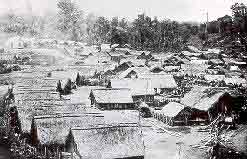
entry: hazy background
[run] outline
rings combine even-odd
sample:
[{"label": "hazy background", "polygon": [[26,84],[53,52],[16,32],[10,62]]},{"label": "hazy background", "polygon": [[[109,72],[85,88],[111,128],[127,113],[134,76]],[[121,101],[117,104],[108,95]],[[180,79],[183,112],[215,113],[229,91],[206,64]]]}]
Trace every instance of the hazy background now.
[{"label": "hazy background", "polygon": [[[208,10],[209,16],[209,20],[214,20],[218,18],[227,14],[231,15],[230,7],[233,3],[238,2],[246,2],[246,0],[71,0],[77,3],[84,12],[86,14],[93,12],[94,14],[111,18],[112,16],[124,17],[130,20],[134,19],[139,14],[144,12],[147,15],[152,17],[156,16],[160,19],[167,18],[174,20],[181,21],[194,21],[201,22],[206,21],[206,13]],[[52,12],[56,13],[57,9],[56,5],[58,0],[0,0],[0,14],[3,14],[9,11],[16,13],[27,14],[32,13],[36,15],[46,15],[46,13]]]}]

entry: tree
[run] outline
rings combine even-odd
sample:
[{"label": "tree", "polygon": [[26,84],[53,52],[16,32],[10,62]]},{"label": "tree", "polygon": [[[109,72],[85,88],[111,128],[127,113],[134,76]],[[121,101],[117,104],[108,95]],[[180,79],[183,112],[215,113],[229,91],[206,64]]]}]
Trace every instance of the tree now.
[{"label": "tree", "polygon": [[37,128],[36,124],[34,120],[34,119],[33,117],[31,124],[30,137],[31,135],[31,145],[33,146],[37,146],[39,142],[38,139]]},{"label": "tree", "polygon": [[107,37],[109,30],[110,32],[110,26],[109,22],[106,18],[102,17],[98,17],[93,27],[92,31],[94,39],[94,44],[100,45],[100,44],[108,42],[108,35]]},{"label": "tree", "polygon": [[72,89],[72,83],[71,79],[68,79],[68,80],[64,88],[64,92],[65,96],[66,94],[70,94]]},{"label": "tree", "polygon": [[106,87],[107,88],[112,88],[111,83],[111,81],[109,81]]},{"label": "tree", "polygon": [[59,10],[58,17],[59,15],[58,28],[61,32],[63,32],[68,33],[71,37],[71,39],[76,41],[79,40],[80,36],[81,30],[80,26],[82,22],[82,11],[80,11],[75,3],[71,2],[71,0],[60,0],[57,4],[57,6]]},{"label": "tree", "polygon": [[219,31],[219,26],[217,25],[219,25],[218,21],[212,21],[208,23],[208,25],[207,30],[209,34],[216,33],[220,32]]},{"label": "tree", "polygon": [[217,19],[219,28],[219,32],[223,34],[224,33],[231,33],[232,25],[232,17],[228,15],[226,15]]},{"label": "tree", "polygon": [[86,79],[82,74],[81,76],[81,84],[82,86],[86,85],[86,81],[84,80]]},{"label": "tree", "polygon": [[76,81],[76,85],[79,86],[81,85],[81,75],[80,77],[79,73],[77,73]]},{"label": "tree", "polygon": [[108,32],[108,36],[106,37],[109,37],[111,45],[114,44],[119,44],[120,46],[124,44],[128,43],[129,39],[128,35],[129,35],[127,30],[128,28],[126,20],[123,18],[119,23],[118,18],[119,17],[114,17],[111,22],[110,31]]},{"label": "tree", "polygon": [[88,14],[85,21],[86,25],[86,40],[90,45],[95,43],[94,36],[95,38],[94,31],[95,33],[94,29],[94,26],[97,19],[97,17],[93,14]]},{"label": "tree", "polygon": [[61,81],[59,80],[57,84],[57,86],[56,91],[60,93],[61,95],[63,93],[62,84],[61,86]]},{"label": "tree", "polygon": [[235,3],[235,4],[231,6],[232,11],[234,19],[234,25],[237,29],[238,28],[240,29],[237,31],[242,32],[247,32],[247,6],[246,6],[242,3]]},{"label": "tree", "polygon": [[74,143],[74,139],[73,134],[71,128],[69,132],[69,133],[66,138],[65,141],[65,148],[66,152],[73,152]]}]

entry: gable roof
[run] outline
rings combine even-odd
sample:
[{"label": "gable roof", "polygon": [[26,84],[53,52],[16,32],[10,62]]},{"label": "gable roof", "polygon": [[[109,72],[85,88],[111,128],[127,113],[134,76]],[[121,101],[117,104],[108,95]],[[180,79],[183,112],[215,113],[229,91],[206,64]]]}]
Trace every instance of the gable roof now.
[{"label": "gable roof", "polygon": [[185,106],[179,103],[175,102],[171,102],[169,103],[163,107],[161,111],[164,116],[173,117],[177,116],[179,113],[180,112],[185,108]]},{"label": "gable roof", "polygon": [[194,64],[190,63],[192,64],[182,64],[181,67],[181,71],[183,74],[187,74],[189,75],[193,74],[194,75],[205,74],[206,72],[206,71],[210,65],[203,64],[197,65],[199,64]]},{"label": "gable roof", "polygon": [[208,81],[221,81],[225,79],[225,75],[212,75],[208,74],[203,77]]},{"label": "gable roof", "polygon": [[104,89],[93,89],[91,92],[95,99],[97,103],[133,103],[133,99],[132,98],[130,89],[122,88],[111,88],[107,89],[108,88]]},{"label": "gable roof", "polygon": [[111,84],[112,88],[127,88],[131,90],[131,94],[134,95],[154,95],[154,91],[151,86],[151,80],[145,79],[129,79],[125,78],[127,79],[111,79]]},{"label": "gable roof", "polygon": [[48,115],[38,116],[34,116],[34,121],[36,125],[37,129],[38,140],[39,140],[41,144],[48,144],[55,143],[64,144],[65,142],[66,137],[69,131],[72,127],[77,127],[86,126],[88,127],[92,125],[99,124],[103,124],[104,120],[104,116],[98,113],[86,113],[84,114],[58,114]]},{"label": "gable roof", "polygon": [[118,78],[127,78],[125,77],[129,75],[128,74],[134,71],[137,75],[138,76],[142,74],[150,72],[148,67],[131,67],[129,68],[118,75]]},{"label": "gable roof", "polygon": [[223,96],[226,92],[227,91],[220,89],[218,89],[210,87],[203,87],[195,86],[191,91],[186,94],[185,95],[181,100],[181,103],[192,108],[195,108],[201,110],[206,111],[212,107],[214,103],[216,103],[222,95]]},{"label": "gable roof", "polygon": [[247,80],[243,78],[237,77],[228,77],[230,78],[226,78],[224,79],[226,84],[241,84],[245,86],[247,85]]},{"label": "gable roof", "polygon": [[124,63],[125,62],[129,62],[133,64],[131,65],[138,66],[145,66],[145,64],[146,60],[144,59],[136,59],[136,57],[132,57],[134,56],[126,58],[120,60],[120,64]]},{"label": "gable roof", "polygon": [[186,56],[190,56],[188,57],[192,56],[195,56],[196,57],[200,56],[200,53],[195,53],[187,51],[182,51],[181,55],[182,54]]},{"label": "gable roof", "polygon": [[140,129],[135,125],[129,125],[127,126],[100,126],[87,129],[72,129],[72,133],[75,142],[77,146],[77,150],[81,158],[94,159],[107,159],[124,158],[131,157],[144,156],[144,146]]},{"label": "gable roof", "polygon": [[177,86],[177,84],[174,78],[173,79],[173,75],[165,74],[159,73],[161,74],[151,73],[147,73],[149,74],[144,74],[140,75],[140,78],[147,79],[151,80],[151,87],[154,88],[176,88]]},{"label": "gable roof", "polygon": [[154,70],[159,70],[157,71],[161,72],[165,70],[159,65],[154,65],[150,67],[150,71],[153,72],[157,72]]},{"label": "gable roof", "polygon": [[209,61],[216,65],[224,64],[224,62],[222,60],[218,59],[210,59]]}]

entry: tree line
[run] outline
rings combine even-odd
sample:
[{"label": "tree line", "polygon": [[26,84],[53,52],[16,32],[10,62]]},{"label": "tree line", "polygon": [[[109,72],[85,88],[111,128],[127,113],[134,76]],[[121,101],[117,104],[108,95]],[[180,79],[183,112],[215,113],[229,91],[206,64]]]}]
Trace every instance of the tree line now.
[{"label": "tree line", "polygon": [[[247,6],[242,3],[235,3],[235,4],[231,6],[232,14],[232,16],[226,15],[208,23],[207,29],[208,33],[212,33],[231,34],[235,34],[239,33],[242,34],[246,34],[247,32]],[[201,27],[205,27],[205,24],[204,26]]]},{"label": "tree line", "polygon": [[70,0],[59,0],[57,4],[58,11],[54,18],[48,19],[48,20],[43,17],[33,16],[27,20],[25,17],[18,16],[13,14],[9,14],[3,30],[6,32],[14,32],[21,34],[28,32],[29,34],[41,36],[47,32],[46,28],[54,28],[51,32],[52,36],[59,32],[62,36],[68,38],[68,40],[81,41],[86,42],[89,44],[99,45],[103,43],[116,44],[124,45],[127,44],[136,49],[158,51],[180,51],[186,44],[189,40],[191,36],[198,35],[200,39],[205,40],[207,33],[221,33],[223,34],[236,32],[247,33],[247,13],[245,5],[237,3],[231,6],[233,17],[227,15],[219,18],[217,20],[202,24],[186,22],[179,22],[167,19],[159,19],[156,17],[152,18],[147,15],[143,14],[138,15],[132,22],[124,18],[113,17],[112,20],[102,16],[97,17],[93,14],[84,15],[83,11],[79,7],[78,5]]}]

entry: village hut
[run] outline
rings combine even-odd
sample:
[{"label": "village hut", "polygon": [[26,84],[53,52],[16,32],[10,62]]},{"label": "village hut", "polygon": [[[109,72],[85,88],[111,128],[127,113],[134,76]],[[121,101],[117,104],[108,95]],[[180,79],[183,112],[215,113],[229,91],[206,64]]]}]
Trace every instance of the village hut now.
[{"label": "village hut", "polygon": [[67,143],[68,146],[67,151],[71,153],[75,158],[100,159],[144,159],[144,144],[142,140],[142,137],[140,129],[136,124],[123,124],[125,125],[109,126],[101,126],[89,128],[75,128],[71,130],[70,136],[68,136]]},{"label": "village hut", "polygon": [[163,66],[164,72],[168,72],[166,73],[171,72],[178,72],[180,70],[180,66]]},{"label": "village hut", "polygon": [[206,72],[208,69],[210,65],[204,64],[195,64],[191,63],[189,64],[182,64],[181,66],[181,70],[182,74],[187,75],[185,74],[192,76],[200,76],[206,74]]},{"label": "village hut", "polygon": [[208,82],[215,81],[223,81],[225,79],[225,75],[215,75],[208,74],[204,75],[205,80],[210,81]]},{"label": "village hut", "polygon": [[238,77],[227,77],[229,78],[225,78],[224,80],[227,85],[241,85],[246,87],[247,86],[247,82],[246,79]]},{"label": "village hut", "polygon": [[182,51],[180,55],[178,56],[183,57],[188,57],[189,58],[194,57],[198,57],[202,54],[193,52],[186,51]]},{"label": "village hut", "polygon": [[147,79],[129,79],[125,78],[127,79],[112,79],[110,80],[111,86],[111,88],[127,88],[131,90],[131,94],[134,102],[138,102],[143,101],[147,103],[148,104],[152,104],[154,100],[154,95],[155,93],[153,88],[152,90],[151,84],[151,80]]},{"label": "village hut", "polygon": [[139,105],[139,110],[142,116],[143,117],[148,118],[146,117],[151,117],[152,116],[150,108],[145,102],[141,102]]},{"label": "village hut", "polygon": [[69,114],[60,114],[44,115],[34,116],[32,122],[30,134],[31,138],[31,142],[33,146],[35,146],[40,153],[44,154],[44,156],[49,157],[60,154],[58,152],[64,151],[65,146],[66,136],[68,135],[69,131],[72,127],[91,127],[92,125],[103,124],[104,124],[104,116],[99,113],[72,114],[68,113]]},{"label": "village hut", "polygon": [[141,54],[137,56],[137,59],[141,59],[150,60],[154,57],[149,53],[151,52],[142,52]]},{"label": "village hut", "polygon": [[196,53],[200,53],[201,51],[197,48],[191,45],[187,46],[186,48],[189,52]]},{"label": "village hut", "polygon": [[129,56],[131,54],[129,52],[124,50],[125,51],[119,50],[112,50],[112,51],[108,53],[111,58],[111,60],[115,62],[120,63],[121,60]]},{"label": "village hut", "polygon": [[125,71],[131,67],[135,67],[134,66],[132,63],[133,62],[127,61],[129,62],[124,62],[116,67],[114,70],[116,72],[121,72]]},{"label": "village hut", "polygon": [[221,66],[225,63],[221,60],[219,59],[210,59],[208,64],[211,65],[217,66]]},{"label": "village hut", "polygon": [[101,47],[101,51],[110,51],[111,49],[111,45],[109,44],[101,44],[100,49]]},{"label": "village hut", "polygon": [[121,64],[125,62],[131,62],[133,66],[138,67],[142,67],[146,66],[145,63],[146,65],[146,60],[142,59],[136,59],[136,57],[137,56],[134,55],[130,56],[121,60],[120,63]]},{"label": "village hut", "polygon": [[157,66],[158,65],[154,66],[156,65],[152,66],[151,65],[150,72],[155,73],[159,73],[164,71],[164,69],[160,66],[159,65]]},{"label": "village hut", "polygon": [[24,47],[24,40],[19,36],[15,36],[17,37],[12,37],[8,39],[6,43],[6,47],[12,49],[23,49]]},{"label": "village hut", "polygon": [[154,118],[155,117],[167,124],[172,126],[177,125],[186,125],[188,124],[188,120],[190,116],[190,111],[183,105],[179,103],[175,102],[170,102],[162,108],[159,112],[158,114],[154,114]]},{"label": "village hut", "polygon": [[230,115],[231,115],[232,111],[232,99],[231,95],[226,91],[228,90],[214,88],[212,87],[205,87],[195,86],[191,91],[184,95],[185,96],[181,99],[181,103],[186,106],[190,107],[192,110],[191,122],[196,122],[194,123],[201,122],[206,123],[211,121],[216,118],[219,114]]},{"label": "village hut", "polygon": [[118,78],[137,78],[142,74],[149,73],[149,71],[150,73],[149,68],[145,67],[131,67],[126,70],[122,72],[118,75]]},{"label": "village hut", "polygon": [[228,66],[232,66],[235,65],[243,68],[244,67],[246,66],[246,62],[245,62],[240,59],[228,58],[223,58],[224,64]]},{"label": "village hut", "polygon": [[108,110],[113,109],[133,109],[134,107],[133,99],[132,98],[130,89],[126,88],[108,88],[104,89],[93,89],[91,92],[89,97],[91,101],[91,105],[94,105],[99,108]]},{"label": "village hut", "polygon": [[197,59],[195,60],[191,60],[190,62],[191,64],[200,65],[204,65],[208,64],[208,60]]},{"label": "village hut", "polygon": [[141,74],[138,78],[150,80],[151,84],[151,88],[155,91],[155,93],[159,94],[166,93],[170,93],[178,87],[176,82],[173,76],[165,73],[155,74],[157,73],[149,73],[145,74]]}]

